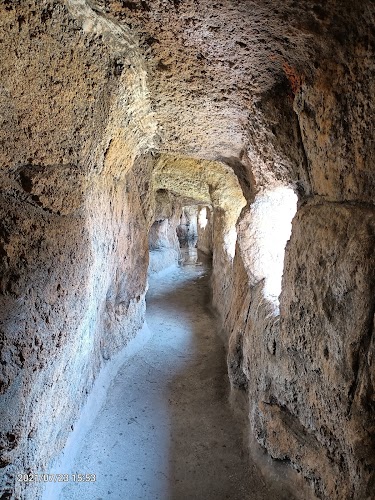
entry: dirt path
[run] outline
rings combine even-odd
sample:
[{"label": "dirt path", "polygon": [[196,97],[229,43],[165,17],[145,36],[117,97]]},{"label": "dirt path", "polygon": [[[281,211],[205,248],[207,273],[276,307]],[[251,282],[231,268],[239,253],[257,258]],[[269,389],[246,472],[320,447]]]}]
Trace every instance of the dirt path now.
[{"label": "dirt path", "polygon": [[254,499],[264,500],[290,498],[290,495],[276,494],[273,488],[266,486],[258,468],[248,461],[243,423],[234,414],[228,402],[229,385],[226,373],[225,350],[217,334],[217,326],[207,307],[209,271],[204,265],[195,265],[194,260],[177,270],[151,280],[147,301],[147,321],[153,337],[141,351],[123,365],[114,379],[105,404],[96,419],[76,460],[75,472],[96,473],[96,483],[68,483],[60,496],[60,500],[98,500],[102,499],[123,500],[182,500],[186,499],[217,500],[225,499],[236,500]]}]

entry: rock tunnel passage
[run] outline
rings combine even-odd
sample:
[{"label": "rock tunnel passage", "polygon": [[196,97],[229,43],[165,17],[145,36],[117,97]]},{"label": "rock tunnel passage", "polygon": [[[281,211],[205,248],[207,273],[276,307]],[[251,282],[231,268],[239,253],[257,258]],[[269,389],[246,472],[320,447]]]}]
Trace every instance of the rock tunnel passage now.
[{"label": "rock tunnel passage", "polygon": [[[72,469],[97,473],[97,483],[71,483],[62,490],[59,500],[97,500],[101,499],[124,500],[246,500],[293,499],[292,484],[264,478],[258,466],[250,461],[243,422],[239,415],[235,415],[229,404],[229,384],[225,360],[224,344],[218,333],[218,326],[210,308],[209,285],[210,269],[206,257],[197,258],[197,249],[184,249],[182,266],[160,274],[151,279],[147,299],[146,321],[152,333],[151,340],[132,358],[125,362],[112,382],[104,405],[88,432]],[[50,498],[55,498],[52,490]]]},{"label": "rock tunnel passage", "polygon": [[25,480],[23,474],[49,472],[73,435],[96,383],[118,355],[139,339],[144,321],[148,275],[177,263],[180,254],[176,234],[183,207],[198,206],[198,246],[212,257],[211,296],[223,334],[231,389],[243,391],[249,433],[269,456],[297,471],[314,494],[322,500],[367,500],[375,497],[375,169],[374,121],[375,101],[375,1],[369,0],[27,0],[0,0],[0,498],[4,500],[40,500],[44,484]]}]

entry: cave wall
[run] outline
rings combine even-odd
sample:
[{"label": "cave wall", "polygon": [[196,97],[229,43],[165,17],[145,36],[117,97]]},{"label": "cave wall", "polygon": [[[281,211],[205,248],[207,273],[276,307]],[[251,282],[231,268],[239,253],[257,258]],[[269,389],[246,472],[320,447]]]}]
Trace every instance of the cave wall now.
[{"label": "cave wall", "polygon": [[179,240],[180,246],[184,246],[187,247],[196,245],[198,236],[197,221],[198,212],[198,208],[195,204],[190,206],[185,206],[182,208],[182,212],[179,223],[177,227],[177,235]]},{"label": "cave wall", "polygon": [[[281,419],[278,453],[285,453],[285,444],[290,457],[302,457],[308,473],[319,478],[317,472],[323,465],[325,469],[317,488],[326,496],[332,495],[356,498],[370,498],[374,490],[374,364],[373,328],[374,324],[374,209],[345,203],[335,204],[327,202],[307,204],[300,210],[295,220],[293,233],[286,256],[283,292],[281,298],[281,327],[280,348],[286,363],[285,369],[284,396],[263,412],[275,422]],[[288,426],[294,427],[293,420],[305,430],[306,438],[310,444],[308,451],[290,432]],[[273,450],[272,437],[268,445]],[[283,443],[285,428],[288,435]],[[288,286],[291,281],[299,286]]]},{"label": "cave wall", "polygon": [[[311,85],[303,84],[294,98],[294,108],[301,130],[301,139],[294,147],[302,148],[306,160],[300,165],[301,173],[289,179],[299,196],[298,210],[293,222],[291,238],[286,247],[279,314],[264,294],[265,276],[258,276],[249,256],[252,210],[256,201],[251,200],[237,227],[239,235],[232,282],[229,314],[222,315],[225,328],[230,332],[228,366],[232,385],[248,390],[250,422],[256,437],[274,458],[290,462],[310,483],[318,498],[372,498],[375,489],[374,460],[375,441],[374,424],[374,242],[374,200],[371,186],[374,181],[373,125],[368,122],[374,111],[368,104],[374,102],[373,79],[369,77],[367,58],[363,56],[361,63],[328,65],[325,73],[319,72]],[[283,174],[276,182],[285,183],[286,179]],[[301,191],[301,178],[308,182]]]},{"label": "cave wall", "polygon": [[273,305],[265,299],[263,291],[264,282],[260,281],[249,287],[245,285],[248,276],[239,251],[236,257],[233,307],[225,322],[226,327],[233,329],[229,344],[228,366],[233,386],[248,390],[250,422],[258,440],[276,459],[290,461],[312,484],[318,498],[370,498],[374,489],[373,466],[374,435],[373,430],[373,273],[373,227],[374,209],[367,207],[356,207],[349,204],[310,203],[299,210],[294,220],[292,236],[287,248],[280,308],[280,315],[275,315]]},{"label": "cave wall", "polygon": [[181,257],[180,246],[176,231],[179,224],[180,218],[182,211],[182,204],[178,197],[166,190],[157,190],[155,194],[155,209],[153,217],[153,222],[149,231],[149,251],[150,259],[148,271],[150,275],[172,267],[177,265]]},{"label": "cave wall", "polygon": [[16,472],[44,471],[63,446],[99,370],[106,361],[135,335],[143,323],[148,260],[147,201],[142,195],[140,177],[147,182],[148,163],[133,166],[135,157],[152,142],[154,127],[144,86],[144,66],[132,36],[122,27],[104,20],[84,4],[73,2],[43,1],[39,2],[4,2],[0,8],[2,53],[0,99],[2,125],[0,146],[1,218],[0,244],[1,286],[0,296],[1,392],[1,473],[0,490],[4,498],[37,498],[40,485],[29,485],[15,480]]},{"label": "cave wall", "polygon": [[[287,456],[302,468],[305,475],[311,478],[318,494],[323,497],[370,498],[375,490],[374,460],[375,440],[373,360],[374,354],[373,334],[374,328],[374,199],[373,195],[374,169],[373,125],[368,122],[373,114],[374,90],[371,65],[367,61],[369,44],[360,38],[355,45],[356,60],[327,64],[317,75],[313,86],[302,88],[295,101],[295,108],[301,127],[303,144],[307,159],[312,194],[300,208],[294,221],[292,236],[286,252],[282,294],[280,298],[280,352],[283,359],[284,380],[280,389],[273,392],[273,398],[254,412],[254,421],[263,441],[274,456]],[[342,59],[349,57],[347,53],[338,52]],[[271,431],[278,428],[279,440]],[[263,427],[265,419],[270,423]]]},{"label": "cave wall", "polygon": [[206,206],[198,208],[198,219],[197,234],[198,238],[197,243],[197,248],[208,256],[212,256],[213,250],[213,237],[212,233],[213,229],[213,215],[211,207]]}]

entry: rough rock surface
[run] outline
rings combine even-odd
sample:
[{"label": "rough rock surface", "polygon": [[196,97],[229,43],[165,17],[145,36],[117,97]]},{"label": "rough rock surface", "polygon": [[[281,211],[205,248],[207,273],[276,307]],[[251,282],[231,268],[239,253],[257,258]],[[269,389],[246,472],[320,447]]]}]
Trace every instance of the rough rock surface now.
[{"label": "rough rock surface", "polygon": [[181,246],[196,246],[197,241],[198,237],[198,208],[195,204],[191,206],[183,206],[179,224],[176,230],[179,241]]},{"label": "rough rock surface", "polygon": [[169,267],[177,264],[180,258],[180,246],[176,231],[179,223],[182,207],[179,198],[166,190],[158,189],[155,194],[155,209],[153,218],[155,219],[149,231],[149,247],[150,259],[148,273],[151,275]]},{"label": "rough rock surface", "polygon": [[[274,457],[288,461],[304,475],[320,498],[372,498],[375,490],[374,455],[373,346],[374,286],[373,237],[374,197],[375,9],[373,1],[248,0],[215,2],[188,0],[29,0],[4,0],[0,6],[0,187],[0,245],[1,441],[1,491],[5,498],[36,498],[38,489],[14,482],[15,472],[46,466],[61,447],[103,362],[135,334],[143,319],[149,244],[177,248],[175,229],[179,219],[177,205],[203,204],[212,206],[213,298],[229,338],[228,367],[233,384],[248,390],[250,420],[256,437]],[[298,196],[298,208],[287,248],[279,311],[266,297],[267,275],[254,268],[248,229],[260,198],[277,188],[292,188]],[[155,193],[161,190],[175,206],[160,201]]]},{"label": "rough rock surface", "polygon": [[[147,231],[138,231],[146,225],[134,174],[131,170],[133,159],[148,144],[152,144],[153,122],[142,77],[144,68],[129,31],[111,22],[103,20],[83,3],[37,2],[3,2],[0,7],[2,60],[1,67],[1,139],[0,144],[1,220],[0,243],[1,289],[0,306],[1,382],[1,498],[34,498],[38,493],[38,486],[15,481],[16,473],[47,470],[51,459],[62,447],[101,365],[137,332],[143,321],[147,266]],[[138,174],[145,177],[148,172],[140,170]]]},{"label": "rough rock surface", "polygon": [[198,234],[197,248],[201,251],[207,255],[212,255],[213,251],[213,212],[212,207],[208,206],[201,206],[198,210],[198,226],[197,230]]},{"label": "rough rock surface", "polygon": [[[293,235],[287,249],[281,301],[281,321],[264,298],[261,282],[249,291],[243,286],[238,292],[238,299],[242,298],[247,317],[243,313],[228,319],[237,334],[231,337],[229,364],[234,385],[248,387],[251,421],[258,439],[276,459],[291,460],[313,483],[319,498],[371,498],[374,488],[372,471],[374,466],[373,332],[374,256],[374,210],[361,206],[313,203],[300,210],[293,223]],[[288,283],[299,283],[296,288]]]},{"label": "rough rock surface", "polygon": [[[326,481],[317,484],[317,490],[326,497],[371,498],[374,492],[375,442],[374,342],[375,242],[375,214],[373,208],[357,205],[328,203],[306,205],[299,213],[293,224],[293,233],[286,257],[283,290],[281,297],[281,321],[280,342],[276,347],[276,356],[281,358],[283,369],[282,386],[275,389],[258,416],[261,421],[263,412],[278,430],[278,437],[270,433],[262,437],[270,450],[278,456],[288,455],[293,460],[300,460],[309,465],[308,473],[314,477],[316,470],[324,463]],[[304,446],[297,433],[302,431],[309,446]],[[298,287],[287,286],[289,282],[298,282]],[[340,479],[345,476],[346,483]]]}]

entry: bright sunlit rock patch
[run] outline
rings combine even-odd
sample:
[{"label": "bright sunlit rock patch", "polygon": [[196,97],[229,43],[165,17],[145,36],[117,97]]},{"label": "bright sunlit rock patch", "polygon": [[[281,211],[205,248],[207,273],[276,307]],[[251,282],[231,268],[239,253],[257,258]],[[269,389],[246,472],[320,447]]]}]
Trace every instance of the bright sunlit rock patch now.
[{"label": "bright sunlit rock patch", "polygon": [[284,263],[285,246],[291,235],[291,224],[297,208],[297,197],[292,188],[282,186],[275,189],[267,191],[257,197],[251,209],[250,235],[250,243],[251,265],[252,271],[257,280],[264,280],[264,297],[274,305],[277,313],[278,311]]},{"label": "bright sunlit rock patch", "polygon": [[199,227],[203,229],[205,229],[208,223],[207,213],[207,209],[206,207],[202,207],[199,211],[198,219]]},{"label": "bright sunlit rock patch", "polygon": [[230,257],[232,259],[234,258],[236,245],[237,237],[237,232],[235,228],[232,228],[225,234],[224,238],[224,242],[225,248],[227,253]]}]

